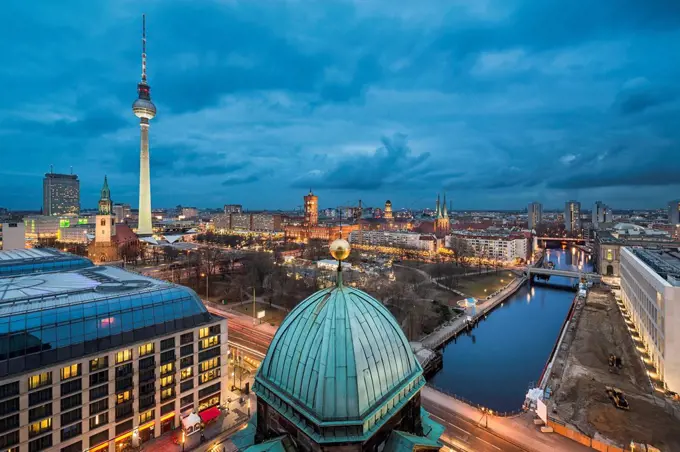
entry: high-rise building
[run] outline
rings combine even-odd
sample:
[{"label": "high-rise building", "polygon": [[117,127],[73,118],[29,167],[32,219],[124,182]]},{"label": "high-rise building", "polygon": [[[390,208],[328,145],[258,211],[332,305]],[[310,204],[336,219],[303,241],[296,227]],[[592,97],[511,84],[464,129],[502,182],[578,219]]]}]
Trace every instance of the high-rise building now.
[{"label": "high-rise building", "polygon": [[668,218],[669,224],[674,225],[680,225],[680,199],[672,201],[668,202]]},{"label": "high-rise building", "polygon": [[45,174],[43,181],[43,215],[50,216],[73,215],[78,215],[80,211],[80,184],[77,175],[71,174],[59,174],[51,172]]},{"label": "high-rise building", "polygon": [[318,197],[312,193],[310,188],[309,194],[304,197],[304,222],[306,226],[316,226],[318,223]]},{"label": "high-rise building", "polygon": [[242,211],[242,205],[238,204],[226,204],[228,205],[224,205],[224,213],[226,214],[237,213],[241,213]]},{"label": "high-rise building", "polygon": [[113,204],[113,212],[117,222],[123,222],[125,219],[130,217],[131,213],[130,204]]},{"label": "high-rise building", "polygon": [[592,214],[592,222],[593,228],[597,228],[601,223],[607,223],[612,221],[611,214],[611,209],[601,201],[596,201],[593,207]]},{"label": "high-rise building", "polygon": [[532,202],[528,204],[527,213],[528,211],[528,225],[529,229],[535,229],[537,225],[542,222],[542,204],[538,202]]},{"label": "high-rise building", "polygon": [[580,228],[580,202],[572,201],[574,200],[565,202],[565,209],[564,218],[565,228],[567,232],[578,232]]},{"label": "high-rise building", "polygon": [[[3,272],[0,282],[10,290],[0,291],[0,303],[14,307],[0,312],[0,320],[12,334],[25,340],[6,340],[0,354],[0,383],[3,411],[2,450],[108,451],[138,448],[145,442],[180,425],[182,415],[202,412],[227,403],[228,373],[227,320],[212,316],[193,290],[113,267],[95,266],[87,259],[51,250],[33,249],[2,252]],[[21,290],[30,285],[35,291]]]},{"label": "high-rise building", "polygon": [[150,166],[148,134],[149,125],[149,121],[155,117],[156,113],[156,108],[151,100],[150,91],[150,87],[147,83],[146,68],[146,49],[145,16],[143,16],[142,39],[142,72],[141,81],[137,87],[138,97],[133,104],[132,108],[134,113],[140,120],[140,127],[141,131],[140,140],[140,178],[139,201],[139,211],[137,235],[151,235],[153,231],[152,226],[151,204],[150,181]]}]

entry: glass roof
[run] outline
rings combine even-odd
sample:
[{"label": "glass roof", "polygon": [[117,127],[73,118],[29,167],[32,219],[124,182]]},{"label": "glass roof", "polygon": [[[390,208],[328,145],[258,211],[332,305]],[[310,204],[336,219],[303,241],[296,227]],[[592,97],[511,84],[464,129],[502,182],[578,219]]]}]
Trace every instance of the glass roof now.
[{"label": "glass roof", "polygon": [[100,351],[194,327],[212,320],[199,297],[190,289],[146,277],[117,268],[100,266],[69,272],[41,274],[0,279],[0,376],[9,375]]},{"label": "glass roof", "polygon": [[0,278],[20,275],[71,270],[92,267],[93,265],[92,261],[83,257],[63,252],[53,249],[44,248],[42,249],[27,249],[4,251],[0,251]]}]

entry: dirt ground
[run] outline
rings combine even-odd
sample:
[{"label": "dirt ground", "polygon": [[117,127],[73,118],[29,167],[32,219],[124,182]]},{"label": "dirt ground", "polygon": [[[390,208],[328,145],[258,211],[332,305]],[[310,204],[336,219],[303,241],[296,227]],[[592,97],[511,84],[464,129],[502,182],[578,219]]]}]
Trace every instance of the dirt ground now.
[{"label": "dirt ground", "polygon": [[[557,417],[586,434],[625,447],[632,441],[650,444],[664,451],[680,451],[680,417],[673,416],[673,410],[680,414],[680,408],[653,391],[642,362],[635,348],[612,294],[604,289],[595,289],[590,292],[579,321],[573,341],[567,355],[565,369],[560,380],[551,384],[553,392],[552,401],[549,405],[550,415]],[[623,390],[630,406],[630,411],[617,409],[606,394],[605,386],[613,386]],[[611,352],[623,358],[623,367],[618,374],[609,372],[608,358]]]}]

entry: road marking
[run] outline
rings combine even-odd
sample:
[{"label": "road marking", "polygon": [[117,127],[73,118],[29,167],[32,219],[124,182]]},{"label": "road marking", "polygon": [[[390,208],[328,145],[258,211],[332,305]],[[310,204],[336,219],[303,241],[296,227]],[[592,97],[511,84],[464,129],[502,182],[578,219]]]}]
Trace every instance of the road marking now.
[{"label": "road marking", "polygon": [[456,425],[451,423],[436,415],[432,413],[430,413],[431,416],[436,418],[449,425],[459,430],[468,435],[472,436],[471,433]]},{"label": "road marking", "polygon": [[485,440],[480,437],[476,437],[476,439],[483,442],[496,449],[500,451],[502,450],[501,448]]}]

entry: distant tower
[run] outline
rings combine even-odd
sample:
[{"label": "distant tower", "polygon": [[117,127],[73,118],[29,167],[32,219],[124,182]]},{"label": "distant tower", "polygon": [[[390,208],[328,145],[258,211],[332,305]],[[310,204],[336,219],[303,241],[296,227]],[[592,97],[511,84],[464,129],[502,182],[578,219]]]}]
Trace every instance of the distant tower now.
[{"label": "distant tower", "polygon": [[110,195],[110,190],[108,184],[107,177],[105,176],[100,198],[99,203],[99,215],[112,215],[112,201]]},{"label": "distant tower", "polygon": [[386,200],[383,214],[383,218],[387,220],[389,220],[393,219],[392,204],[390,200]]},{"label": "distant tower", "polygon": [[146,45],[145,22],[145,15],[143,15],[142,44],[142,71],[141,82],[137,85],[138,98],[133,104],[132,108],[134,113],[140,120],[141,137],[140,142],[140,179],[139,202],[139,211],[137,235],[151,235],[153,231],[152,229],[151,206],[150,181],[149,158],[149,147],[148,138],[149,120],[154,118],[156,114],[156,108],[151,100],[150,91],[150,87],[147,83],[146,70]]},{"label": "distant tower", "polygon": [[314,226],[318,225],[318,198],[310,189],[309,194],[304,197],[304,222],[306,226]]},{"label": "distant tower", "polygon": [[440,195],[437,196],[436,208],[434,224],[435,235],[438,237],[443,237],[450,232],[450,221],[448,216],[448,212],[446,204],[446,196],[444,193],[443,202],[440,203]]}]

